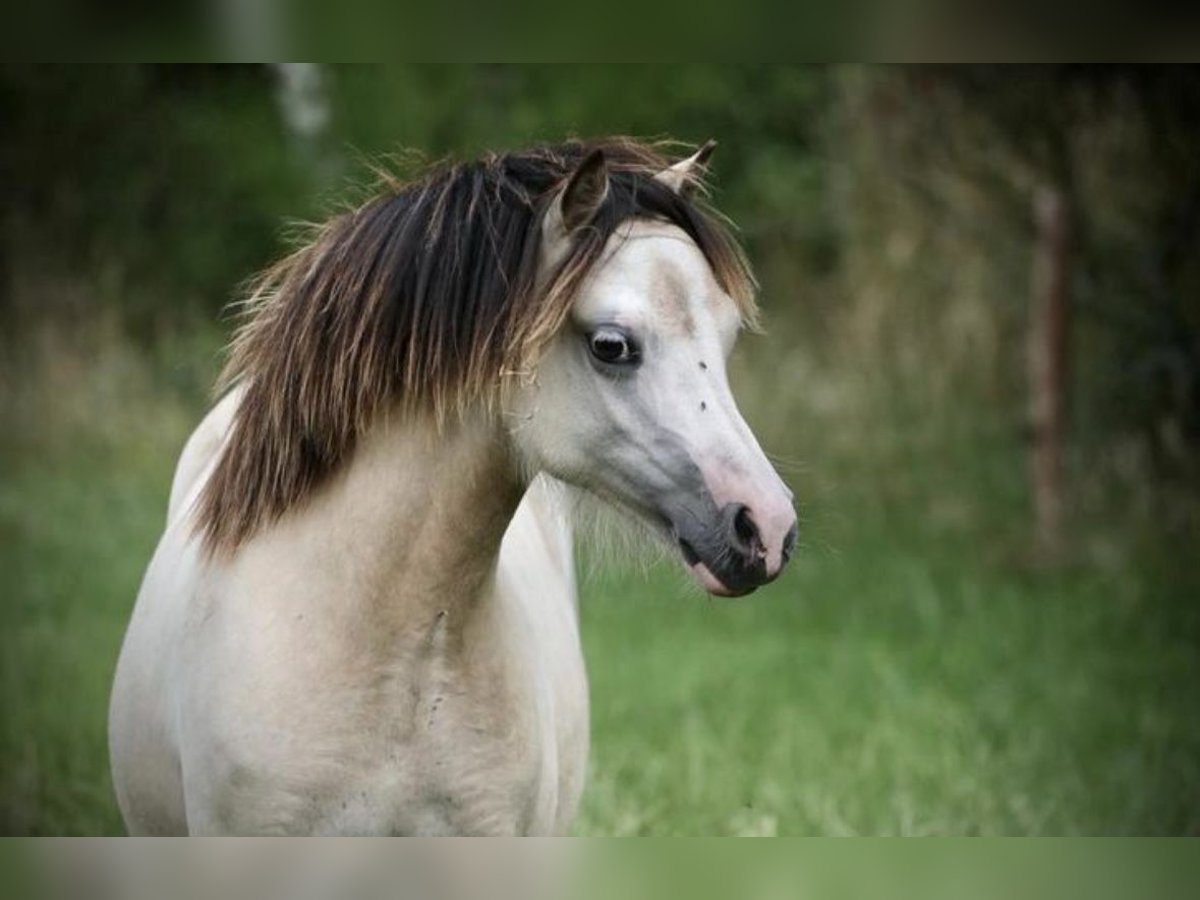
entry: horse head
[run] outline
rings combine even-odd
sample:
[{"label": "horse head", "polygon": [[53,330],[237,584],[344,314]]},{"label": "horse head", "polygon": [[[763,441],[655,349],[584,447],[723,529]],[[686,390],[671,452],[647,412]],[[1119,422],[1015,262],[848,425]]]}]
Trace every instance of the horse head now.
[{"label": "horse head", "polygon": [[[514,392],[510,408],[513,437],[527,465],[584,489],[640,519],[677,547],[685,567],[703,589],[719,595],[743,595],[776,578],[793,552],[797,529],[792,493],[777,475],[740,413],[726,379],[726,361],[748,312],[721,283],[732,278],[719,267],[729,261],[707,255],[688,231],[671,221],[636,215],[601,230],[608,235],[596,261],[576,291],[565,321],[543,350],[533,376]],[[543,216],[541,257],[544,272],[550,272],[591,229],[621,201],[602,150],[585,157],[554,197]],[[662,190],[676,196],[684,209],[699,186],[699,174],[713,146],[709,143],[695,155],[660,172],[642,191]]]}]

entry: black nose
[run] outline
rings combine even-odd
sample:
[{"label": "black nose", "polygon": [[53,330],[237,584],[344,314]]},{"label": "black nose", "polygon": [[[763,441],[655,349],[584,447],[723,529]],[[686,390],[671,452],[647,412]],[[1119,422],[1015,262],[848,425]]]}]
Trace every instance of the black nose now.
[{"label": "black nose", "polygon": [[797,523],[793,525],[785,536],[782,546],[782,559],[784,563],[788,562],[794,553],[797,539]]},{"label": "black nose", "polygon": [[767,554],[757,524],[755,523],[748,507],[741,504],[733,504],[728,509],[727,539],[731,547],[752,563]]}]

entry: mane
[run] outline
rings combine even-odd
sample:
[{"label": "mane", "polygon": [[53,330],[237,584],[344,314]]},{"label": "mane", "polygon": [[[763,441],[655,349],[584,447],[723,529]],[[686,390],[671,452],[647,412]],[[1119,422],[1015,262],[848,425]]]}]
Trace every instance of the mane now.
[{"label": "mane", "polygon": [[[605,139],[487,155],[473,162],[439,164],[408,183],[385,176],[383,189],[360,206],[317,226],[307,243],[260,274],[247,288],[244,322],[234,338],[218,389],[240,384],[245,390],[215,469],[198,500],[195,524],[210,555],[230,551],[304,499],[351,455],[357,439],[383,409],[398,409],[406,415],[429,414],[438,424],[476,404],[493,404],[516,373],[529,372],[546,341],[561,327],[576,291],[600,258],[607,241],[619,224],[634,217],[665,221],[683,229],[703,252],[720,286],[735,300],[747,322],[755,320],[754,282],[743,253],[722,220],[692,191],[677,192],[653,178],[671,163],[660,147],[625,139]],[[577,231],[565,256],[551,273],[538,277],[544,213],[576,166],[596,147],[604,151],[610,178],[608,194],[590,226]]]}]

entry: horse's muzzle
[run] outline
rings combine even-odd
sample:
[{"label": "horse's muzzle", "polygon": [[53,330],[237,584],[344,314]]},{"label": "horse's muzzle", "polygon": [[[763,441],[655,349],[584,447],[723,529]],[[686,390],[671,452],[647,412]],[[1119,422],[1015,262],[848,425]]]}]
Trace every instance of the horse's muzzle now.
[{"label": "horse's muzzle", "polygon": [[714,521],[703,523],[691,518],[684,524],[675,525],[677,541],[685,562],[693,576],[710,593],[727,596],[742,596],[776,579],[794,552],[798,527],[794,521],[782,539],[777,565],[772,570],[768,569],[769,551],[764,537],[750,509],[743,504],[730,503],[721,508]]}]

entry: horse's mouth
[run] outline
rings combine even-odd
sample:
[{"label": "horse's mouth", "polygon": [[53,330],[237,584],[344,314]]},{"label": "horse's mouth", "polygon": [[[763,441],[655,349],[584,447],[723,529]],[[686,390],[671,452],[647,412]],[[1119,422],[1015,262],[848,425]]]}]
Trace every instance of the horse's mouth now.
[{"label": "horse's mouth", "polygon": [[718,560],[706,561],[692,541],[680,535],[678,528],[667,515],[656,512],[650,507],[632,502],[622,495],[593,486],[587,489],[602,501],[606,501],[616,508],[645,523],[649,523],[656,532],[668,541],[673,540],[680,550],[685,570],[695,583],[705,592],[722,597],[740,597],[752,593],[762,584],[772,579],[739,583],[732,585],[716,575],[714,569],[719,569]]},{"label": "horse's mouth", "polygon": [[729,597],[744,596],[751,593],[757,589],[757,585],[749,585],[737,590],[730,587],[714,574],[712,570],[702,559],[692,544],[680,536],[677,540],[686,568],[693,579],[703,590],[715,595]]},{"label": "horse's mouth", "polygon": [[678,544],[686,563],[690,568],[700,562],[699,554],[695,550],[691,543],[682,538],[678,538]]}]

